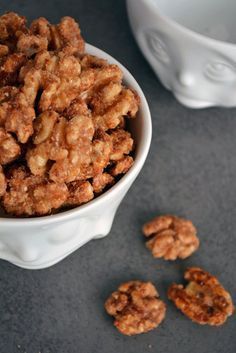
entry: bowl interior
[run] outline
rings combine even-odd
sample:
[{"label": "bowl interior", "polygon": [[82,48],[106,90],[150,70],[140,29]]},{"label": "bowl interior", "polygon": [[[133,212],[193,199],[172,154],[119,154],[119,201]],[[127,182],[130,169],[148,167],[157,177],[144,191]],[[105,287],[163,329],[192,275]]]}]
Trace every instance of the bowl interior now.
[{"label": "bowl interior", "polygon": [[236,43],[236,23],[235,19],[236,5],[236,1],[234,0],[182,0],[175,1],[171,0],[151,0],[164,15],[172,19],[178,23],[196,32],[214,39],[232,43]]}]

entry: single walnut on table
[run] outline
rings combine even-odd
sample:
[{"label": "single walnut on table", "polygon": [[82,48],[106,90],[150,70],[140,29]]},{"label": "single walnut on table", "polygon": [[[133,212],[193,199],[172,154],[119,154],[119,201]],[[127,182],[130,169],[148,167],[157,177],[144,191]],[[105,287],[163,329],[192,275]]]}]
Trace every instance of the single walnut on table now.
[{"label": "single walnut on table", "polygon": [[152,251],[153,256],[159,258],[163,257],[166,260],[175,260],[178,258],[184,259],[190,256],[194,252],[198,249],[199,245],[199,240],[196,234],[196,229],[191,221],[180,218],[173,216],[167,215],[157,217],[143,226],[143,232],[146,237],[152,237],[146,244],[147,248]]},{"label": "single walnut on table", "polygon": [[158,293],[152,283],[148,282],[134,281],[130,281],[119,286],[118,291],[113,292],[105,303],[105,308],[108,313],[115,318],[114,324],[121,333],[130,336],[147,332],[157,327],[162,322],[165,317],[166,307],[163,301],[159,299]]},{"label": "single walnut on table", "polygon": [[171,285],[168,291],[168,296],[182,312],[192,320],[202,325],[207,324],[213,326],[217,326],[221,325],[226,321],[228,317],[232,315],[234,311],[234,306],[230,295],[219,282],[217,278],[202,269],[193,267],[188,269],[185,273],[184,277],[189,283],[186,287],[175,284]]}]

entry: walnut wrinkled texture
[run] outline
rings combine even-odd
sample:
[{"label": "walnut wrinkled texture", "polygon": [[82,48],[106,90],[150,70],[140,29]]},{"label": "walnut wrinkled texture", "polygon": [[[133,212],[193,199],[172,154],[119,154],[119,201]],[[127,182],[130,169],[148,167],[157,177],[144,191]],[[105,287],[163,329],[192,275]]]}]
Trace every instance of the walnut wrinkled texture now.
[{"label": "walnut wrinkled texture", "polygon": [[159,295],[153,284],[149,282],[134,281],[130,281],[119,286],[118,290],[112,293],[105,303],[105,308],[108,314],[109,314],[115,318],[114,325],[121,333],[129,336],[144,333],[156,328],[162,322],[165,317],[166,311],[166,306],[163,301],[159,299]]},{"label": "walnut wrinkled texture", "polygon": [[175,284],[171,285],[168,291],[168,298],[173,301],[178,309],[179,309],[188,317],[193,321],[199,324],[203,325],[207,324],[213,326],[218,326],[224,324],[228,317],[232,315],[234,311],[234,306],[230,295],[219,282],[217,278],[202,269],[193,267],[188,269],[185,273],[184,278],[189,282],[186,286]]},{"label": "walnut wrinkled texture", "polygon": [[180,218],[174,216],[167,215],[157,217],[143,226],[143,232],[146,237],[153,237],[146,242],[146,246],[152,253],[154,257],[159,258],[163,258],[166,260],[176,260],[177,258],[184,259],[190,256],[198,249],[199,245],[199,240],[197,236],[196,228],[194,226],[191,221]]},{"label": "walnut wrinkled texture", "polygon": [[93,180],[92,184],[94,192],[98,194],[102,192],[107,186],[114,184],[115,180],[109,173],[101,173],[103,174],[99,174],[94,177]]},{"label": "walnut wrinkled texture", "polygon": [[132,152],[134,148],[133,138],[126,128],[126,119],[135,118],[139,108],[140,100],[137,93],[123,84],[123,72],[117,65],[111,64],[106,60],[85,53],[85,43],[78,24],[72,17],[63,17],[58,24],[52,24],[43,17],[36,19],[28,26],[26,18],[10,11],[0,17],[0,190],[1,204],[7,213],[18,216],[35,216],[48,214],[86,203],[109,188],[133,166]]},{"label": "walnut wrinkled texture", "polygon": [[13,136],[6,132],[5,129],[1,128],[0,129],[0,165],[4,165],[13,161],[19,156],[20,152],[21,152],[20,147],[15,140]]},{"label": "walnut wrinkled texture", "polygon": [[63,183],[56,183],[47,180],[43,177],[39,176],[34,176],[28,172],[24,167],[17,167],[11,170],[11,175],[9,181],[9,190],[6,191],[3,197],[3,204],[7,212],[17,215],[41,215],[49,213],[53,210],[63,205],[68,196],[68,191],[67,186]]},{"label": "walnut wrinkled texture", "polygon": [[69,182],[68,187],[69,195],[65,203],[66,206],[80,205],[86,203],[94,198],[93,188],[89,181],[75,181],[70,183]]}]

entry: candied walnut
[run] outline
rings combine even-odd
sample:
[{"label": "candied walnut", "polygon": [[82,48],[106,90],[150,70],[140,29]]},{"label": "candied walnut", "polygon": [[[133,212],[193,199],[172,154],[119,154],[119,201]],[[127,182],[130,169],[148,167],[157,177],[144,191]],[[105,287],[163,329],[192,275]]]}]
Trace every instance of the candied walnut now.
[{"label": "candied walnut", "polygon": [[17,44],[17,48],[18,52],[22,52],[23,53],[28,57],[30,57],[35,54],[43,50],[46,50],[48,45],[48,41],[47,38],[36,35],[30,34],[26,33],[28,34],[21,34],[21,35],[18,40]]},{"label": "candied walnut", "polygon": [[0,60],[0,86],[10,85],[15,84],[17,83],[18,75],[20,68],[25,64],[26,60],[26,58],[24,54],[20,53],[13,53],[13,54],[6,56],[2,57]]},{"label": "candied walnut", "polygon": [[100,58],[99,57],[88,54],[84,54],[81,60],[81,67],[85,69],[90,68],[99,68],[106,67],[108,64],[107,60]]},{"label": "candied walnut", "polygon": [[115,165],[110,169],[110,173],[112,176],[116,176],[120,174],[124,174],[128,172],[128,171],[132,166],[134,162],[132,157],[130,156],[126,156],[124,157],[115,163]]},{"label": "candied walnut", "polygon": [[120,129],[118,129],[113,131],[110,135],[112,139],[113,149],[113,150],[110,157],[111,160],[116,161],[121,160],[123,157],[131,152],[133,147],[133,139],[131,138],[131,134],[127,131]]},{"label": "candied walnut", "polygon": [[81,59],[81,64],[82,68],[100,68],[104,67],[108,65],[108,61],[105,59],[100,58],[96,56],[88,54],[84,54]]},{"label": "candied walnut", "polygon": [[166,310],[166,306],[163,301],[159,299],[159,295],[152,283],[148,282],[134,281],[130,281],[119,286],[118,291],[112,293],[105,303],[105,308],[108,313],[115,318],[114,324],[121,333],[127,335],[133,335],[147,332],[157,327],[162,322],[165,317]]},{"label": "candied walnut", "polygon": [[186,287],[175,284],[171,285],[168,291],[168,296],[182,312],[193,321],[202,325],[206,324],[214,326],[222,325],[227,319],[227,318],[233,314],[234,310],[234,306],[230,295],[219,282],[217,278],[202,269],[193,267],[188,269],[185,273],[184,277],[189,283]]},{"label": "candied walnut", "polygon": [[37,145],[43,142],[48,139],[51,135],[53,131],[54,126],[57,120],[59,115],[56,112],[52,111],[45,111],[38,116],[34,123],[34,132],[33,141],[35,145]]},{"label": "candied walnut", "polygon": [[53,50],[63,50],[68,53],[84,53],[85,43],[81,35],[81,32],[78,23],[72,18],[67,16],[62,18],[59,24],[51,27],[51,41],[50,45]]},{"label": "candied walnut", "polygon": [[108,134],[101,130],[97,130],[96,133],[95,137],[92,144],[92,149],[91,158],[93,167],[93,171],[92,176],[102,173],[104,168],[106,168],[109,163],[111,151],[112,151],[112,144],[110,136]]},{"label": "candied walnut", "polygon": [[8,189],[3,197],[3,205],[6,211],[14,215],[21,216],[45,215],[62,206],[67,198],[68,194],[67,186],[63,183],[55,183],[49,181],[43,177],[30,174],[23,166],[14,168],[11,172],[11,175],[8,181]]},{"label": "candied walnut", "polygon": [[51,26],[49,22],[43,17],[41,17],[33,21],[32,22],[30,26],[30,30],[32,34],[37,35],[38,35],[47,39],[48,43],[51,41]]},{"label": "candied walnut", "polygon": [[0,57],[6,56],[9,52],[9,49],[7,45],[4,45],[0,44]]},{"label": "candied walnut", "polygon": [[35,117],[35,112],[33,108],[29,106],[24,94],[16,89],[5,91],[5,98],[0,105],[0,125],[5,126],[6,132],[11,132],[16,134],[19,142],[26,143],[31,135],[33,134],[33,121]]},{"label": "candied walnut", "polygon": [[0,164],[3,165],[9,163],[13,161],[19,156],[21,151],[20,147],[15,140],[13,136],[5,131],[5,129],[1,128],[0,129]]},{"label": "candied walnut", "polygon": [[79,61],[72,55],[66,55],[62,53],[55,54],[45,51],[37,54],[34,60],[34,64],[30,63],[27,67],[21,70],[20,77],[21,81],[23,81],[23,86],[22,90],[26,97],[30,105],[34,104],[38,93],[41,89],[42,93],[38,105],[39,110],[42,112],[49,109],[60,112],[67,108],[74,99],[77,98],[80,86],[80,73],[81,69]]},{"label": "candied walnut", "polygon": [[138,103],[135,95],[131,90],[126,88],[122,88],[121,92],[111,101],[109,105],[107,105],[103,112],[100,114],[93,113],[93,109],[92,111],[94,124],[95,124],[95,128],[98,127],[103,130],[114,129],[120,124],[122,117],[126,116],[129,117],[135,117],[138,109]]},{"label": "candied walnut", "polygon": [[6,87],[1,87],[0,90],[0,103],[2,103],[6,101],[10,101],[8,100],[16,96],[18,92],[19,92],[17,88],[13,86],[4,86]]},{"label": "candied walnut", "polygon": [[[96,133],[96,135],[91,144],[92,133],[94,128],[91,124],[91,120],[84,121],[84,127],[90,129],[90,133],[84,139],[79,136],[81,132],[78,129],[78,141],[77,143],[73,133],[77,130],[73,128],[74,119],[79,117],[75,117],[65,124],[71,124],[71,138],[70,135],[70,129],[67,130],[67,135],[73,143],[73,145],[69,145],[67,139],[67,145],[66,149],[59,149],[59,155],[57,146],[56,150],[53,145],[49,155],[50,159],[56,161],[52,166],[49,172],[50,179],[59,182],[63,181],[67,183],[76,180],[82,180],[92,178],[96,175],[102,173],[104,168],[109,164],[109,158],[112,147],[109,135],[101,131]],[[32,170],[33,165],[31,160],[32,154],[27,156],[29,166]],[[35,162],[39,156],[40,147],[33,156]],[[43,152],[49,148],[43,148]],[[61,129],[65,131],[65,127]]]},{"label": "candied walnut", "polygon": [[6,179],[2,168],[0,164],[0,197],[3,196],[6,190]]},{"label": "candied walnut", "polygon": [[75,181],[68,184],[67,185],[69,191],[69,195],[66,201],[65,202],[65,206],[78,206],[87,202],[93,199],[94,196],[93,191],[92,185],[87,181]]},{"label": "candied walnut", "polygon": [[68,119],[70,119],[78,115],[87,115],[88,113],[88,109],[87,105],[84,100],[83,100],[79,97],[72,101],[69,107],[63,112],[63,116],[67,118]]},{"label": "candied walnut", "polygon": [[[39,133],[34,136],[34,141],[38,144],[34,147],[28,149],[26,157],[29,168],[34,175],[44,175],[46,171],[48,171],[50,179],[56,182],[71,182],[77,179],[84,179],[88,176],[84,176],[84,170],[87,171],[92,157],[92,140],[94,132],[93,123],[87,111],[87,115],[75,116],[68,121],[63,117],[59,117],[57,120],[57,114],[49,111],[44,121],[43,119],[44,115],[40,117],[40,121],[36,129]],[[47,170],[48,161],[56,161],[50,167],[51,170]],[[47,126],[48,116],[50,116],[49,124]]]},{"label": "candied walnut", "polygon": [[86,74],[93,75],[93,84],[92,88],[89,92],[88,96],[90,99],[93,98],[93,95],[96,94],[97,90],[112,82],[113,83],[121,83],[123,74],[121,70],[117,65],[113,64],[109,64],[108,61],[91,55],[85,54],[80,61],[82,72],[86,78]]},{"label": "candied walnut", "polygon": [[[106,93],[109,94],[109,98],[113,94],[114,97],[115,87],[112,85],[118,83],[116,84],[120,85],[122,80],[122,71],[118,66],[113,64],[109,64],[106,60],[98,58],[94,56],[90,55],[85,55],[81,60],[81,83],[80,92],[83,97],[89,104],[94,105],[98,108],[102,104],[101,97],[102,95],[107,105]],[[110,89],[103,89],[108,84]]]},{"label": "candied walnut", "polygon": [[107,186],[109,186],[113,185],[115,181],[114,177],[113,177],[108,173],[97,174],[93,179],[92,184],[94,192],[97,194],[101,193]]},{"label": "candied walnut", "polygon": [[105,110],[110,106],[120,93],[122,91],[122,87],[121,82],[116,82],[110,81],[107,85],[103,86],[95,92],[93,96],[90,101],[90,105],[92,108],[93,114],[104,114]]},{"label": "candied walnut", "polygon": [[9,40],[13,40],[18,37],[21,33],[26,31],[26,21],[25,17],[19,15],[13,12],[8,12],[0,17],[0,38],[1,42],[4,41],[2,42]]},{"label": "candied walnut", "polygon": [[143,232],[146,237],[153,236],[146,244],[147,248],[152,251],[153,256],[159,258],[163,257],[166,260],[175,260],[178,258],[184,259],[188,257],[194,253],[198,249],[199,245],[199,240],[196,233],[196,229],[191,221],[180,218],[173,216],[167,215],[154,218],[153,220],[147,223],[143,227]]}]

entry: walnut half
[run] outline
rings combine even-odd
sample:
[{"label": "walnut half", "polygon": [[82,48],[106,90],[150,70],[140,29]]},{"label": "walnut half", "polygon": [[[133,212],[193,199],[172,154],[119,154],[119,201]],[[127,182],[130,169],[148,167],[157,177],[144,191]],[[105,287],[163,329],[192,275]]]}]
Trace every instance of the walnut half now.
[{"label": "walnut half", "polygon": [[121,333],[130,336],[147,332],[157,327],[162,322],[165,317],[166,310],[166,306],[163,301],[159,299],[159,295],[152,283],[148,282],[134,281],[130,281],[119,286],[118,291],[113,292],[105,303],[105,308],[108,314],[109,314],[115,318],[114,324]]},{"label": "walnut half", "polygon": [[228,317],[232,315],[234,311],[234,306],[230,295],[219,282],[217,278],[202,269],[193,267],[188,269],[185,273],[184,278],[190,283],[185,287],[182,285],[172,284],[168,291],[168,296],[182,312],[193,321],[203,325],[206,324],[214,326],[222,325]]},{"label": "walnut half", "polygon": [[166,260],[175,260],[178,258],[184,259],[190,256],[194,252],[198,249],[199,245],[199,240],[196,234],[196,229],[192,223],[192,222],[184,219],[169,215],[154,218],[153,220],[147,223],[143,227],[143,232],[146,237],[152,237],[146,244],[147,248],[152,251],[153,256],[159,258],[163,257]]}]

